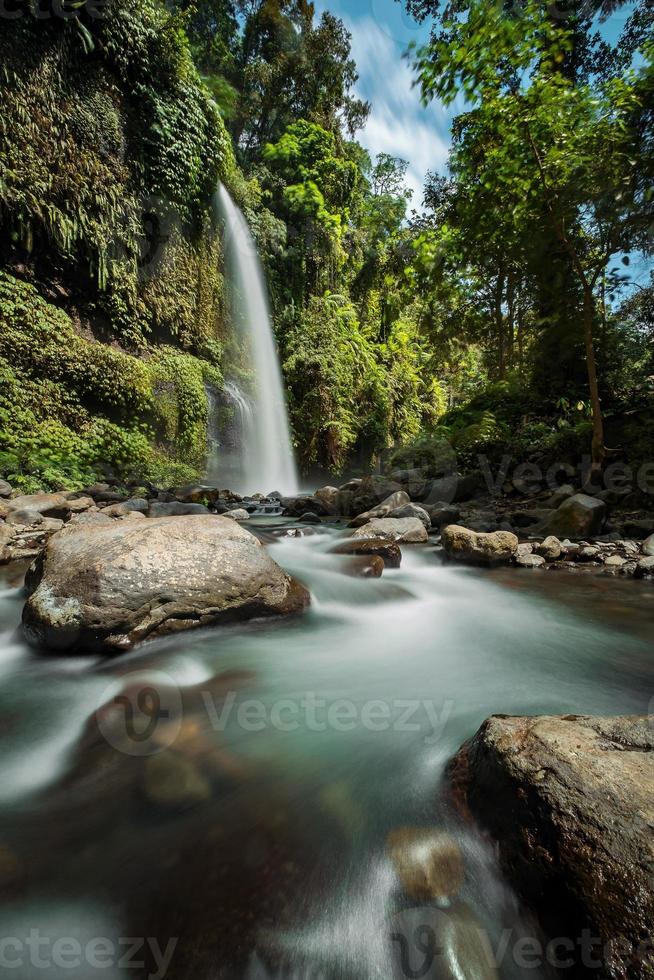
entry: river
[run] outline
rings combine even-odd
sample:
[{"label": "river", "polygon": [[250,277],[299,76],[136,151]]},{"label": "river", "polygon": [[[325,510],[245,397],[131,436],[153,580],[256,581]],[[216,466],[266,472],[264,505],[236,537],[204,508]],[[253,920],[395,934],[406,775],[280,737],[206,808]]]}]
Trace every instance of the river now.
[{"label": "river", "polygon": [[[647,711],[654,670],[650,644],[654,591],[645,583],[561,572],[481,571],[444,565],[433,546],[403,548],[403,566],[376,580],[343,575],[346,559],[329,553],[340,530],[329,526],[303,537],[283,536],[289,521],[254,519],[249,526],[265,538],[276,560],[310,587],[313,606],[301,618],[176,634],[115,659],[42,655],[26,647],[18,631],[23,596],[15,570],[5,568],[0,583],[0,741],[3,777],[0,787],[0,958],[17,980],[159,977],[194,980],[323,977],[327,980],[389,980],[398,975],[393,944],[398,927],[398,889],[385,844],[389,832],[403,826],[442,826],[460,843],[467,872],[460,899],[497,952],[498,974],[504,978],[552,976],[549,964],[527,969],[511,951],[517,938],[537,935],[536,926],[499,874],[492,845],[457,815],[443,783],[444,766],[489,713],[634,713]],[[138,700],[146,683],[150,699]]]}]

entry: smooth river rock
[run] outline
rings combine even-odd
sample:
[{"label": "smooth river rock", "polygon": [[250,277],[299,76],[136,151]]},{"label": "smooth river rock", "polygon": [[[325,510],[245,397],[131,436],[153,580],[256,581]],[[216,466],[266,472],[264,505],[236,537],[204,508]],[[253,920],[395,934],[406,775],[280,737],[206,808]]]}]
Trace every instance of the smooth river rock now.
[{"label": "smooth river rock", "polygon": [[373,539],[367,540],[354,537],[341,542],[330,550],[334,554],[365,556],[380,556],[383,560],[386,568],[400,568],[402,554],[399,545],[394,541],[386,539]]},{"label": "smooth river rock", "polygon": [[357,515],[354,519],[350,521],[348,526],[356,528],[362,526],[371,520],[377,518],[382,518],[390,516],[395,510],[410,504],[410,499],[408,495],[405,491],[400,490],[393,493],[376,506],[364,512]]},{"label": "smooth river rock", "polygon": [[654,952],[650,938],[654,913],[654,732],[646,716],[609,717],[571,716],[508,717],[499,715],[486,720],[471,741],[463,745],[448,771],[460,801],[476,816],[497,841],[501,860],[511,879],[539,915],[549,936],[566,938],[573,944],[567,954],[576,961],[565,974],[580,976],[581,939],[585,933],[597,939],[592,951],[596,962],[594,976],[619,980],[654,977]]},{"label": "smooth river rock", "polygon": [[442,530],[442,543],[448,558],[455,560],[475,564],[487,564],[508,563],[517,551],[518,547],[518,537],[510,531],[477,532],[458,525],[450,524]]},{"label": "smooth river rock", "polygon": [[307,590],[279,567],[256,537],[230,518],[196,515],[97,525],[81,525],[56,533],[29,571],[26,585],[31,592],[23,612],[23,627],[30,642],[56,650],[120,652],[145,639],[167,633],[216,623],[298,612],[310,602]]},{"label": "smooth river rock", "polygon": [[379,538],[406,543],[423,543],[428,541],[428,534],[423,522],[413,516],[408,518],[379,518],[371,520],[361,527],[354,531],[353,537],[367,539]]}]

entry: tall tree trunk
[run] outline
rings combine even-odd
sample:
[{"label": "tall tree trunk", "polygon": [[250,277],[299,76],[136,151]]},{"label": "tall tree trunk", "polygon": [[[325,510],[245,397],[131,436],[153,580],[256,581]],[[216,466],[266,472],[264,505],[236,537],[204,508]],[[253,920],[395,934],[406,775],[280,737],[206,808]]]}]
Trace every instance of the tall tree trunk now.
[{"label": "tall tree trunk", "polygon": [[583,294],[583,321],[587,368],[592,412],[593,431],[591,448],[592,470],[596,473],[601,470],[605,454],[603,419],[599,393],[593,335],[593,323],[594,305],[591,285],[585,282]]}]

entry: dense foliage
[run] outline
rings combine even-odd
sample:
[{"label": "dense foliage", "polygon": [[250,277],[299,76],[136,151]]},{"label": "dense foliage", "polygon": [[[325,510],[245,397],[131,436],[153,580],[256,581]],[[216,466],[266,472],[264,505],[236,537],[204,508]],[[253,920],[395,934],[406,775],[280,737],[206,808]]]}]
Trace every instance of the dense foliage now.
[{"label": "dense foliage", "polygon": [[[73,18],[7,20],[0,38],[0,300],[2,304],[0,469],[14,479],[51,486],[78,485],[103,472],[169,481],[200,474],[204,465],[208,385],[243,370],[224,295],[220,233],[209,206],[217,180],[223,180],[247,215],[265,266],[300,467],[364,470],[394,445],[396,458],[409,462],[445,439],[466,466],[480,449],[528,454],[591,452],[598,468],[612,439],[646,445],[625,418],[636,409],[646,417],[652,407],[653,281],[633,282],[632,268],[650,265],[654,191],[652,5],[567,3],[565,12],[535,0],[493,6],[478,0],[442,6],[435,0],[407,0],[410,13],[432,24],[430,43],[412,55],[423,98],[466,107],[455,119],[448,172],[428,175],[423,198],[411,213],[405,161],[383,154],[373,160],[355,137],[370,108],[355,95],[356,72],[344,23],[302,0],[113,0],[105,18],[90,18],[81,2]],[[603,17],[624,6],[624,29],[611,44],[601,32]]]}]

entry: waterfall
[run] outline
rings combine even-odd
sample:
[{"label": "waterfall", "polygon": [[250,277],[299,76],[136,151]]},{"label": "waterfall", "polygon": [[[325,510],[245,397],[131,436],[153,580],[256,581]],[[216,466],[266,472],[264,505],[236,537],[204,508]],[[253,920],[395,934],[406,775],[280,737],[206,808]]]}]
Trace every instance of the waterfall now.
[{"label": "waterfall", "polygon": [[225,254],[230,286],[233,322],[245,338],[249,361],[248,366],[254,378],[253,400],[249,403],[233,385],[230,396],[241,414],[242,444],[240,448],[238,485],[231,488],[246,493],[279,491],[285,494],[297,493],[298,484],[278,356],[274,340],[263,274],[254,243],[243,215],[233,202],[225,188],[220,184],[215,196],[216,206],[225,224]]}]

